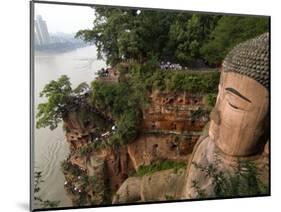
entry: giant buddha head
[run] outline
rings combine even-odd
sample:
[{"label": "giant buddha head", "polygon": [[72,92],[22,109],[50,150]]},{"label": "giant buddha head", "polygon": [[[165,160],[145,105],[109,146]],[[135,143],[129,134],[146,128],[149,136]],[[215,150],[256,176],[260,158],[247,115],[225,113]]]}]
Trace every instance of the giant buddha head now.
[{"label": "giant buddha head", "polygon": [[269,118],[269,34],[265,33],[255,38],[242,43],[233,48],[226,57],[223,63],[217,99],[215,107],[211,114],[211,121],[209,131],[209,135],[214,141],[217,147],[224,153],[231,156],[247,156],[254,155],[262,150],[268,138]]}]

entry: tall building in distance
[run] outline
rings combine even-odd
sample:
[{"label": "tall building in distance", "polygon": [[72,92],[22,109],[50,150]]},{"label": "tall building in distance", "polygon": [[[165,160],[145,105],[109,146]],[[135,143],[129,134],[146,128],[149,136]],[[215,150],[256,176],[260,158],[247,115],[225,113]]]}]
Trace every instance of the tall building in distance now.
[{"label": "tall building in distance", "polygon": [[38,53],[39,51],[44,52],[64,52],[73,50],[87,45],[83,40],[75,38],[75,33],[68,34],[63,32],[49,33],[47,24],[45,20],[43,19],[41,15],[37,15],[35,20],[34,21],[34,39],[35,49]]},{"label": "tall building in distance", "polygon": [[46,45],[50,44],[50,40],[51,41],[47,26],[46,21],[43,20],[41,15],[37,15],[35,22],[35,45],[40,45],[38,46]]}]

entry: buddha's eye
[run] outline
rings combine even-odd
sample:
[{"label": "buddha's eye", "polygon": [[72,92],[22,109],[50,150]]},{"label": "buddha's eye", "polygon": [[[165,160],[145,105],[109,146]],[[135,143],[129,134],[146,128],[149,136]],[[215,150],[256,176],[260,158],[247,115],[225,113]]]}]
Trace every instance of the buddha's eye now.
[{"label": "buddha's eye", "polygon": [[251,101],[247,99],[247,101],[244,96],[243,98],[238,95],[237,94],[232,92],[233,91],[226,90],[225,98],[229,107],[234,110],[239,111],[248,111],[250,109],[251,105]]},{"label": "buddha's eye", "polygon": [[240,109],[238,107],[234,105],[229,102],[228,102],[231,107],[235,109]]}]

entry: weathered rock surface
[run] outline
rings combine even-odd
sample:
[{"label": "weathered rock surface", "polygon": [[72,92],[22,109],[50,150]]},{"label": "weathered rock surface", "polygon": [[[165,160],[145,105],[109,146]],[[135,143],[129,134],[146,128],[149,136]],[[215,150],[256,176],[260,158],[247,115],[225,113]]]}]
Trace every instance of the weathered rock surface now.
[{"label": "weathered rock surface", "polygon": [[130,144],[128,144],[128,153],[129,155],[135,170],[137,170],[141,166],[149,165],[156,161],[161,160],[171,160],[177,162],[187,162],[189,158],[196,140],[189,135],[183,136],[185,135],[174,135],[170,133],[168,134],[163,134],[155,135],[151,134],[145,135],[140,136],[137,140]]},{"label": "weathered rock surface", "polygon": [[133,202],[141,202],[158,201],[162,201],[175,199],[179,199],[181,195],[183,187],[182,186],[184,182],[184,177],[185,173],[184,169],[174,170],[176,169],[169,169],[167,170],[160,171],[150,174],[146,175],[142,177],[131,177],[126,180],[119,189],[113,199],[113,204]]},{"label": "weathered rock surface", "polygon": [[202,130],[208,121],[208,109],[203,100],[203,95],[199,94],[178,93],[154,91],[150,96],[150,104],[148,108],[143,111],[143,122],[142,133],[135,141],[128,145],[128,152],[136,171],[140,165],[148,165],[158,160],[166,160],[164,159],[180,162],[187,162],[190,155],[197,140],[202,133]]},{"label": "weathered rock surface", "polygon": [[[81,150],[94,142],[102,142],[94,140],[97,123],[94,123],[94,119],[90,119],[86,124],[80,120],[77,113],[71,113],[64,121],[66,132],[66,140],[70,145],[71,153],[68,161],[73,165],[84,171],[86,176],[93,178],[101,186],[84,189],[86,193],[86,202],[91,202],[88,204],[99,204],[111,198],[108,196],[117,191],[121,192],[119,198],[126,202],[133,201],[139,201],[139,197],[142,201],[156,200],[156,195],[159,201],[174,197],[180,188],[172,188],[181,178],[175,177],[183,172],[175,173],[172,171],[163,171],[154,174],[151,178],[143,177],[141,181],[141,186],[138,188],[140,178],[128,178],[128,176],[138,170],[139,166],[149,165],[160,160],[170,160],[176,162],[183,162],[187,163],[197,140],[202,133],[202,129],[208,120],[208,109],[204,102],[202,94],[173,93],[154,91],[150,97],[150,106],[143,111],[143,122],[140,133],[137,139],[129,144],[118,147],[104,147],[88,153],[82,157]],[[151,180],[158,190],[154,192],[149,190]],[[80,194],[73,192],[74,203],[77,204],[77,199]],[[77,178],[68,178],[69,181],[78,182]],[[124,192],[129,190],[130,195]],[[127,179],[126,184],[122,183]],[[165,193],[159,195],[162,191]],[[168,187],[163,186],[165,183]],[[130,199],[126,196],[131,196]]]}]

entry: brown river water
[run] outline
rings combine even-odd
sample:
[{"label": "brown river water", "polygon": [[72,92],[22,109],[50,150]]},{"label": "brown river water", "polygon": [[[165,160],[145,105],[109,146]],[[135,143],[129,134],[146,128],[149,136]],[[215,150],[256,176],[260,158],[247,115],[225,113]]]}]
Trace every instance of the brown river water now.
[{"label": "brown river water", "polygon": [[[70,78],[73,88],[82,82],[86,82],[90,83],[96,76],[95,74],[100,68],[105,67],[105,62],[101,60],[96,59],[96,46],[87,46],[70,52],[51,54],[35,53],[34,70],[34,90],[35,112],[38,104],[46,101],[47,100],[39,97],[39,93],[48,82],[58,79],[62,75],[66,75]],[[34,150],[35,170],[40,170],[42,173],[44,182],[40,184],[41,189],[40,194],[44,200],[56,200],[60,201],[59,207],[71,206],[71,203],[64,189],[64,176],[60,169],[60,164],[67,156],[69,152],[68,145],[65,139],[61,124],[55,130],[51,131],[49,128],[35,129],[34,142]]]}]

